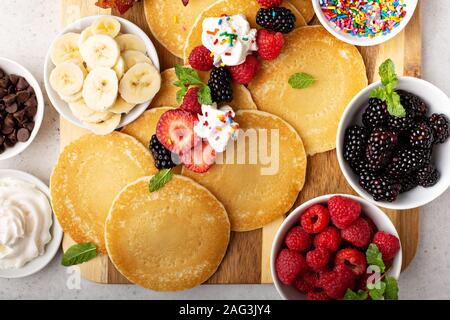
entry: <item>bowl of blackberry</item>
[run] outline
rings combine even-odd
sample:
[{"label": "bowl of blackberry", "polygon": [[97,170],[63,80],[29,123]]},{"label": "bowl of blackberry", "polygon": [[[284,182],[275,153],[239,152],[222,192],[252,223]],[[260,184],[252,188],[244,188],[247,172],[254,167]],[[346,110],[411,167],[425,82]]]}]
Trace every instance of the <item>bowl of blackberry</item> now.
[{"label": "bowl of blackberry", "polygon": [[450,100],[446,94],[429,82],[414,77],[397,77],[393,61],[389,59],[379,67],[381,81],[371,84],[356,95],[345,110],[340,122],[337,135],[337,154],[340,167],[347,181],[358,194],[384,208],[402,210],[410,209],[426,205],[444,193],[450,185],[450,168],[446,162],[450,155],[450,145],[448,141],[450,134]]}]

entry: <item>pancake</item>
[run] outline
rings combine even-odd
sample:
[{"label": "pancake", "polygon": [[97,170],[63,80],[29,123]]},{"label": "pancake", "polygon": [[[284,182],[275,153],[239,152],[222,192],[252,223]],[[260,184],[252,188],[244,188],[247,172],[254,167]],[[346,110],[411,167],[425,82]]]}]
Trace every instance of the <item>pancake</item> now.
[{"label": "pancake", "polygon": [[117,132],[104,136],[100,136],[89,134],[82,137],[65,147],[59,158],[51,176],[50,183],[52,207],[64,231],[70,235],[74,241],[79,243],[94,242],[97,246],[98,251],[102,253],[106,252],[104,240],[104,223],[114,198],[121,189],[129,183],[143,176],[154,174],[156,170],[153,164],[153,160],[148,150],[133,137]]},{"label": "pancake", "polygon": [[306,21],[306,22],[310,22],[314,16],[315,14],[313,6],[311,0],[289,0],[298,10],[302,15]]},{"label": "pancake", "polygon": [[[338,124],[343,112],[347,105],[356,94],[367,85],[366,69],[361,55],[356,47],[337,40],[321,26],[309,26],[311,27],[298,28],[286,36],[282,54],[275,61],[263,61],[261,68],[248,87],[259,109],[281,117],[292,125],[302,137],[308,156],[334,149]],[[299,72],[304,72],[310,74],[316,79],[316,83],[306,89],[294,89],[288,83],[289,76]]]},{"label": "pancake", "polygon": [[190,0],[188,5],[184,6],[181,0],[144,0],[144,9],[147,22],[155,38],[168,50],[174,55],[181,58],[183,57],[183,51],[186,39],[190,29],[194,23],[199,13],[218,0]]},{"label": "pancake", "polygon": [[[189,33],[184,49],[184,60],[187,65],[189,55],[193,48],[202,44],[201,38],[202,32],[202,24],[204,19],[208,17],[220,17],[222,14],[233,15],[241,13],[246,16],[252,28],[260,28],[256,23],[256,16],[258,11],[261,7],[256,0],[219,0],[203,11],[200,14]],[[288,8],[293,12],[297,19],[296,24],[297,27],[305,26],[306,24],[305,20],[301,14],[292,4],[286,1],[281,5]]]},{"label": "pancake", "polygon": [[109,256],[116,268],[130,281],[143,287],[158,291],[178,291],[194,287],[204,282],[214,274],[224,257],[230,238],[230,225],[227,214],[222,204],[206,189],[190,179],[175,174],[173,179],[160,189],[153,193],[149,193],[148,186],[150,177],[144,177],[125,187],[115,199],[106,222],[106,243]]},{"label": "pancake", "polygon": [[[179,107],[179,104],[176,100],[176,92],[181,89],[172,84],[177,80],[174,67],[161,72],[162,81],[160,90],[156,96],[152,101],[150,106],[153,108],[167,106]],[[247,109],[255,110],[257,107],[254,102],[248,89],[244,86],[232,81],[233,97],[233,102],[228,103],[234,110]],[[209,78],[209,72],[199,72],[198,73],[201,79],[205,83],[207,83]]]},{"label": "pancake", "polygon": [[[231,164],[216,163],[205,174],[198,174],[183,168],[182,174],[195,180],[210,190],[224,205],[229,215],[232,231],[247,231],[260,228],[274,220],[283,216],[293,205],[303,187],[305,179],[307,159],[301,138],[293,127],[279,117],[260,111],[243,110],[236,113],[236,120],[247,135],[251,135],[251,131],[245,129],[255,129],[253,133],[258,132],[258,143],[265,141],[260,137],[267,137],[267,148],[261,148],[260,153],[278,156],[278,170],[269,171],[270,161],[261,161],[261,156],[252,164],[250,164],[249,142],[245,144],[246,153],[238,152],[246,157],[245,165],[235,161]],[[272,148],[271,134],[278,131],[266,131],[267,135],[257,129],[263,129],[267,130],[278,129],[279,152]],[[241,131],[238,142],[231,147],[237,160],[238,149],[237,145],[242,146],[242,140],[248,140]],[[226,160],[229,149],[223,155]],[[266,171],[262,171],[264,167]]]}]

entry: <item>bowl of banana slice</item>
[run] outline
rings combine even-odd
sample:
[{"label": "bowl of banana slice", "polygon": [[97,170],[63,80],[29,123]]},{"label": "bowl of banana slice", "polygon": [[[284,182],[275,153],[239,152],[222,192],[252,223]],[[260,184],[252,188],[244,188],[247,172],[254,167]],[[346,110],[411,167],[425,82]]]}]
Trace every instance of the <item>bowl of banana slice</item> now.
[{"label": "bowl of banana slice", "polygon": [[160,65],[155,47],[147,35],[136,25],[122,18],[104,15],[83,18],[74,22],[61,32],[53,42],[47,54],[44,69],[45,88],[51,102],[60,115],[76,126],[87,129],[96,134],[104,135],[130,123],[139,117],[147,108],[161,87]]}]

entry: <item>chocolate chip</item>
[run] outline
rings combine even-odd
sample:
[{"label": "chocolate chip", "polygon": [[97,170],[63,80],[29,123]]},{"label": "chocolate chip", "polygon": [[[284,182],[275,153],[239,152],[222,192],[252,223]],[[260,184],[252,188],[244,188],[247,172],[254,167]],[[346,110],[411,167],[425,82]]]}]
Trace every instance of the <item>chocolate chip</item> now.
[{"label": "chocolate chip", "polygon": [[9,76],[9,79],[14,86],[16,86],[18,82],[21,77],[17,75],[13,74]]},{"label": "chocolate chip", "polygon": [[0,145],[4,145],[3,144],[5,140],[5,137],[2,135],[0,135]]},{"label": "chocolate chip", "polygon": [[26,122],[28,123],[24,123],[23,126],[24,128],[29,129],[27,130],[31,132],[33,131],[35,126],[35,122]]},{"label": "chocolate chip", "polygon": [[9,142],[13,145],[15,145],[18,141],[18,131],[17,133],[15,129],[12,133],[7,136],[7,140],[9,140]]},{"label": "chocolate chip", "polygon": [[35,106],[29,106],[25,107],[26,116],[30,119],[34,118],[35,114],[36,116],[37,111],[37,107]]},{"label": "chocolate chip", "polygon": [[14,94],[9,94],[5,96],[4,95],[3,100],[7,106],[13,104],[16,100],[16,95]]},{"label": "chocolate chip", "polygon": [[16,124],[16,122],[12,114],[9,114],[5,117],[4,122],[4,127],[7,127],[14,128],[14,127]]},{"label": "chocolate chip", "polygon": [[33,87],[31,86],[30,86],[25,90],[30,93],[30,94],[35,96],[35,92]]},{"label": "chocolate chip", "polygon": [[23,108],[23,110],[18,111],[13,114],[14,118],[18,121],[19,124],[23,124],[26,120],[26,112]]},{"label": "chocolate chip", "polygon": [[31,94],[29,92],[25,91],[19,91],[17,94],[17,98],[16,98],[18,103],[22,104],[24,103],[30,98]]},{"label": "chocolate chip", "polygon": [[17,83],[16,85],[16,89],[19,91],[21,91],[27,89],[29,86],[28,82],[23,78],[21,77]]},{"label": "chocolate chip", "polygon": [[25,107],[37,107],[37,102],[36,97],[33,96],[29,98],[24,104]]},{"label": "chocolate chip", "polygon": [[9,79],[5,77],[4,78],[0,78],[0,88],[7,89],[8,89],[8,88],[10,84]]},{"label": "chocolate chip", "polygon": [[5,110],[9,113],[14,113],[18,111],[18,105],[16,102],[6,106]]},{"label": "chocolate chip", "polygon": [[4,99],[2,98],[8,94],[6,93],[8,93],[6,89],[2,88],[0,88],[0,99]]},{"label": "chocolate chip", "polygon": [[6,126],[1,129],[2,134],[7,135],[11,134],[14,130],[14,127],[6,127]]},{"label": "chocolate chip", "polygon": [[30,131],[27,130],[29,129],[24,128],[20,128],[17,133],[17,137],[18,141],[23,142],[27,142],[30,137]]}]

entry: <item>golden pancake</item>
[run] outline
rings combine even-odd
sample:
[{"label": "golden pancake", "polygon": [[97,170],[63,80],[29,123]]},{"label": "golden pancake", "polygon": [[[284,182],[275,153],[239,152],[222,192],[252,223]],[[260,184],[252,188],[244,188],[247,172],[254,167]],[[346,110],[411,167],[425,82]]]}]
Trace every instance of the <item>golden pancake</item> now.
[{"label": "golden pancake", "polygon": [[199,13],[218,0],[190,0],[188,5],[185,7],[181,0],[144,0],[144,7],[145,15],[149,27],[156,39],[174,55],[183,59],[183,50],[186,38]]},{"label": "golden pancake", "polygon": [[307,22],[311,21],[315,14],[313,6],[311,0],[289,0],[299,11]]},{"label": "golden pancake", "polygon": [[160,189],[153,193],[149,193],[148,186],[151,177],[144,177],[125,187],[115,199],[106,222],[106,243],[109,256],[116,268],[130,281],[146,288],[159,291],[176,291],[192,288],[204,282],[214,274],[224,257],[230,238],[230,225],[227,214],[222,204],[206,189],[190,179],[175,174],[173,179]]},{"label": "golden pancake", "polygon": [[[321,26],[309,26],[311,27],[298,28],[286,36],[282,55],[273,61],[263,61],[261,68],[249,85],[249,89],[259,109],[279,116],[294,126],[302,138],[308,155],[312,155],[334,149],[338,124],[345,108],[352,98],[368,84],[364,62],[361,55],[355,46],[349,45],[336,39]],[[312,75],[317,81],[311,86],[304,89],[294,89],[289,85],[288,80],[293,74],[302,72]]]},{"label": "golden pancake", "polygon": [[70,235],[74,241],[79,243],[94,242],[99,252],[106,253],[104,239],[104,223],[114,198],[121,189],[129,183],[143,176],[150,175],[156,172],[151,155],[147,149],[133,137],[118,132],[114,132],[106,136],[86,135],[66,146],[60,156],[51,176],[50,183],[52,207],[64,231]]},{"label": "golden pancake", "polygon": [[[156,96],[152,101],[150,107],[153,108],[167,106],[171,106],[176,107],[180,105],[176,100],[176,92],[181,89],[172,84],[177,80],[174,68],[164,70],[161,74],[162,81],[160,90]],[[233,102],[228,103],[234,110],[245,109],[256,110],[257,108],[252,98],[250,93],[246,87],[233,81],[232,83],[233,95]],[[207,83],[209,78],[209,72],[204,72],[198,71],[199,76],[204,83]]]},{"label": "golden pancake", "polygon": [[[292,126],[277,116],[259,111],[244,110],[236,112],[236,120],[242,129],[237,142],[223,154],[224,161],[220,164],[219,158],[207,173],[198,174],[183,168],[182,173],[198,182],[210,190],[224,205],[229,215],[232,231],[247,231],[257,229],[284,215],[293,205],[303,187],[305,179],[307,159],[301,138]],[[235,160],[231,163],[225,159],[232,149],[235,153],[229,157]],[[266,140],[268,145],[263,146]],[[253,144],[248,142],[253,139]]]},{"label": "golden pancake", "polygon": [[[203,11],[200,14],[189,33],[184,49],[184,60],[187,65],[189,55],[193,48],[202,44],[201,38],[203,29],[202,26],[203,20],[208,17],[219,17],[223,14],[231,15],[240,14],[244,14],[247,18],[252,28],[260,28],[256,23],[256,16],[258,11],[261,7],[256,0],[219,0]],[[296,24],[297,27],[305,26],[306,24],[305,20],[301,14],[292,4],[286,1],[281,5],[288,8],[293,12],[297,19]]]}]

